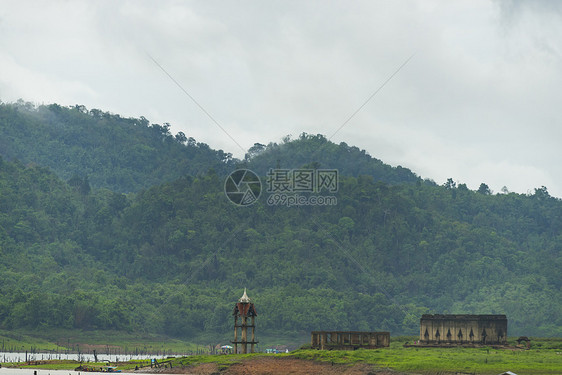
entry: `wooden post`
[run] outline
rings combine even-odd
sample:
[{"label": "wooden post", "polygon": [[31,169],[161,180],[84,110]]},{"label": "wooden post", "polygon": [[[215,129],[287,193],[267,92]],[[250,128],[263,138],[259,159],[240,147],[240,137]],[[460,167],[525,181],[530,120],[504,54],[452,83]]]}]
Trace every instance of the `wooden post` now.
[{"label": "wooden post", "polygon": [[242,354],[246,354],[247,352],[247,318],[244,314],[242,317],[242,339],[241,337],[242,343]]},{"label": "wooden post", "polygon": [[251,318],[251,328],[252,332],[251,337],[251,353],[254,353],[255,334],[255,318],[253,315]]},{"label": "wooden post", "polygon": [[238,349],[237,345],[238,337],[238,329],[237,322],[238,318],[236,315],[234,318],[234,344],[233,342],[234,348],[234,354],[238,354],[237,348]]}]

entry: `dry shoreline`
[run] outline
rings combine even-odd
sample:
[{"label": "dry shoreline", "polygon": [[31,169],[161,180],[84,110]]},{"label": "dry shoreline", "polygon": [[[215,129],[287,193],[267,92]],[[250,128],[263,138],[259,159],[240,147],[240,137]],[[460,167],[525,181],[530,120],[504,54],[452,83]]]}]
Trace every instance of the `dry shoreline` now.
[{"label": "dry shoreline", "polygon": [[353,375],[364,375],[368,374],[377,375],[405,375],[403,373],[388,369],[383,369],[370,365],[362,363],[358,363],[351,365],[347,365],[285,357],[261,357],[243,360],[221,369],[217,363],[206,363],[194,366],[179,367],[171,368],[144,368],[134,372],[137,373],[171,374],[202,375],[255,375],[259,374],[274,375],[334,375],[338,374]]}]

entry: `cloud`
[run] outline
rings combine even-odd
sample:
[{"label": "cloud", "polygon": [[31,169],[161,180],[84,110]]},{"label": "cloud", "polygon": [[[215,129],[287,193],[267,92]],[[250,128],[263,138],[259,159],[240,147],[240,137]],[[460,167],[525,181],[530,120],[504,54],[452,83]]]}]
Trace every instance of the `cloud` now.
[{"label": "cloud", "polygon": [[333,139],[358,146],[387,163],[405,166],[442,184],[449,176],[476,188],[482,181],[498,192],[505,184],[510,190],[522,192],[545,185],[553,195],[562,196],[562,186],[555,177],[562,173],[562,162],[557,143],[562,135],[557,99],[561,93],[560,50],[562,35],[559,6],[554,2],[518,2],[464,1],[451,3],[416,1],[407,3],[362,1],[350,3],[341,1],[197,2],[155,1],[63,1],[24,3],[8,0],[0,11],[0,70],[0,100],[11,101],[19,99],[72,105],[78,103],[128,116],[144,116],[155,122],[170,122],[174,132],[180,131],[241,157],[242,151],[149,59],[147,52],[246,149],[257,142],[279,141],[285,134],[318,133],[330,136],[413,52],[415,56]]}]

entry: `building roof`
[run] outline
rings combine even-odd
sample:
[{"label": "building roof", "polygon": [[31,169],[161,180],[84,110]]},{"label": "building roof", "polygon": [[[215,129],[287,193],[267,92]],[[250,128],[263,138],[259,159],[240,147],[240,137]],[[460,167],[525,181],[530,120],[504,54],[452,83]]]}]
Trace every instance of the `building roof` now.
[{"label": "building roof", "polygon": [[247,294],[246,288],[245,287],[243,295],[235,305],[233,313],[233,315],[246,316],[257,316],[257,312],[256,312],[254,304],[251,301]]},{"label": "building roof", "polygon": [[423,314],[420,320],[480,320],[507,320],[506,315],[486,315],[458,314]]},{"label": "building roof", "polygon": [[244,316],[248,317],[257,316],[257,311],[256,313],[255,307],[253,303],[247,303],[238,302],[235,306],[233,311],[233,315],[238,316]]}]

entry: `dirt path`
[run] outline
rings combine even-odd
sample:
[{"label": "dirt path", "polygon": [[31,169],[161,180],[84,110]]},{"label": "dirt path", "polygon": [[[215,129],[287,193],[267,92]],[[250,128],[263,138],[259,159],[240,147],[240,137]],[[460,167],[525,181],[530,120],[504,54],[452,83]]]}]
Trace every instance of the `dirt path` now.
[{"label": "dirt path", "polygon": [[223,373],[226,375],[255,375],[260,374],[267,375],[298,375],[302,374],[317,375],[333,375],[337,374],[354,375],[376,374],[379,375],[397,375],[397,373],[390,371],[382,371],[366,364],[344,365],[333,364],[329,362],[321,362],[288,358],[261,358],[239,363],[231,366],[228,370]]},{"label": "dirt path", "polygon": [[280,358],[270,357],[254,358],[234,364],[221,371],[217,365],[213,363],[202,364],[197,366],[183,369],[179,368],[175,368],[171,372],[169,368],[162,371],[170,374],[170,372],[194,375],[302,375],[334,375],[338,374],[353,375],[400,375],[400,373],[391,370],[379,369],[366,364],[344,365],[333,364],[329,362],[321,362],[284,357]]}]

